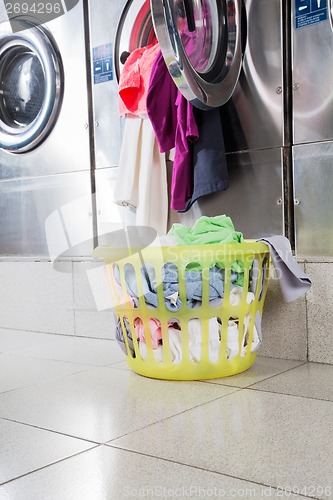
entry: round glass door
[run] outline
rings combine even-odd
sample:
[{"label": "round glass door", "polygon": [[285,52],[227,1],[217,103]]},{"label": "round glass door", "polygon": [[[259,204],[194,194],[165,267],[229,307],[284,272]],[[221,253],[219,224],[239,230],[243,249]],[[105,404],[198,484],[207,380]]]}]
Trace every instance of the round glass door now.
[{"label": "round glass door", "polygon": [[151,0],[151,9],[154,27],[163,55],[171,75],[184,96],[196,106],[203,109],[220,106],[229,100],[237,83],[242,63],[241,36],[241,0]]},{"label": "round glass door", "polygon": [[4,123],[9,129],[25,127],[31,124],[36,118],[41,110],[45,95],[45,79],[42,66],[37,56],[32,52],[24,48],[19,49],[13,48],[6,52],[0,62],[0,79],[2,90],[0,102],[0,115]]},{"label": "round glass door", "polygon": [[211,3],[207,0],[192,2],[179,0],[175,3],[176,9],[176,17],[177,29],[179,32],[182,45],[186,55],[192,67],[200,74],[204,75],[209,73],[219,59],[220,51],[223,45],[226,30],[219,30],[219,22],[220,12],[222,4]]},{"label": "round glass door", "polygon": [[14,34],[9,31],[9,23],[0,23],[0,147],[11,152],[18,153],[29,151],[39,145],[52,130],[59,112],[62,98],[62,71],[60,59],[54,45],[46,34],[41,28],[29,24],[29,28],[22,32]]}]

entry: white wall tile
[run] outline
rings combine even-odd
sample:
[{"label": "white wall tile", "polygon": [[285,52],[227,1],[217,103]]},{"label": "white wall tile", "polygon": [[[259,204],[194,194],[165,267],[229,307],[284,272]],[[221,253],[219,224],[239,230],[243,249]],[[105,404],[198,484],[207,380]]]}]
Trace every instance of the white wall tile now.
[{"label": "white wall tile", "polygon": [[109,289],[104,271],[104,267],[102,263],[88,262],[73,262],[74,291],[76,335],[96,338],[115,339],[115,316],[112,307],[112,303]]},{"label": "white wall tile", "polygon": [[312,280],[312,287],[307,296],[308,333],[309,353],[309,360],[317,362],[333,364],[333,310],[332,306],[333,300],[333,263],[306,263],[306,272]]},{"label": "white wall tile", "polygon": [[295,301],[290,303],[284,303],[278,280],[273,277],[270,280],[263,312],[262,328],[263,332],[263,343],[260,348],[259,355],[264,356],[287,359],[302,360],[307,360],[307,341],[306,308],[305,295]]},{"label": "white wall tile", "polygon": [[0,261],[0,327],[40,332],[56,333],[70,335],[74,335],[74,313],[72,277],[72,263],[64,262],[59,268],[62,272],[54,270],[52,264],[48,262],[16,262]]}]

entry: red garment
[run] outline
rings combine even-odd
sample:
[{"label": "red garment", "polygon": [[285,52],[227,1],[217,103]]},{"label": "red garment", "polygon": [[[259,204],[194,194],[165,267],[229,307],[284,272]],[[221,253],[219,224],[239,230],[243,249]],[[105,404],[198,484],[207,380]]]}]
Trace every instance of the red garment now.
[{"label": "red garment", "polygon": [[148,90],[149,82],[152,66],[156,58],[159,48],[158,43],[141,48],[135,49],[128,58],[125,63],[120,77],[118,90],[120,98],[119,101],[119,107],[120,115],[131,113],[135,115],[146,116],[147,112],[146,105],[146,98]]}]

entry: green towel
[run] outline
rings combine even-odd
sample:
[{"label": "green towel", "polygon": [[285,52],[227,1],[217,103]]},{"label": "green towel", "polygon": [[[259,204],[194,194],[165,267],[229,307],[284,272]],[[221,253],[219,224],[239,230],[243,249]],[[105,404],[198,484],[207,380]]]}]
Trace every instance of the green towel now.
[{"label": "green towel", "polygon": [[220,243],[243,242],[243,235],[241,232],[235,231],[231,218],[225,215],[221,215],[219,216],[211,217],[203,216],[196,221],[192,228],[181,224],[173,224],[168,234],[175,237],[178,245],[196,245]]},{"label": "green towel", "polygon": [[[243,240],[243,234],[235,230],[233,223],[230,217],[223,215],[212,217],[203,216],[196,221],[192,228],[182,224],[177,223],[172,226],[168,234],[175,237],[177,244],[185,246],[190,245],[220,244],[231,243],[241,243]],[[239,274],[236,284],[242,286],[244,282],[244,269],[243,262],[237,259],[232,265],[232,270]]]}]

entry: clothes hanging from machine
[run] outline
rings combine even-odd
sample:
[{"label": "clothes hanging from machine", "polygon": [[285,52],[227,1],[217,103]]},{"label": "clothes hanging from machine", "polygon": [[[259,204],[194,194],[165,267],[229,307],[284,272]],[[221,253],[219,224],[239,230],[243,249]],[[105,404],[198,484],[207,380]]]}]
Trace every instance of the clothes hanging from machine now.
[{"label": "clothes hanging from machine", "polygon": [[120,114],[125,116],[125,122],[119,164],[119,172],[115,188],[114,203],[135,208],[136,225],[152,227],[160,235],[166,234],[168,214],[168,197],[166,163],[165,154],[160,152],[151,121],[147,118],[146,97],[153,62],[160,47],[156,44],[148,47],[137,49],[126,59],[119,83],[119,102]]},{"label": "clothes hanging from machine", "polygon": [[186,204],[183,210],[177,210],[180,212],[185,212],[190,209],[193,203],[203,196],[210,195],[219,191],[223,191],[229,187],[229,181],[221,119],[221,108],[216,108],[209,110],[202,110],[194,107],[194,114],[198,129],[199,138],[190,145],[191,159],[193,174],[193,184],[192,195],[187,199]]},{"label": "clothes hanging from machine", "polygon": [[162,54],[158,53],[152,70],[147,97],[147,113],[152,123],[161,152],[165,152],[175,147],[175,154],[173,166],[171,190],[171,209],[181,212],[187,211],[197,199],[203,196],[227,189],[229,184],[220,112],[219,108],[205,111],[195,108],[185,98],[177,88],[165,64]]},{"label": "clothes hanging from machine", "polygon": [[121,205],[134,207],[136,212],[136,225],[152,227],[160,235],[165,234],[167,225],[168,209],[167,179],[165,153],[160,153],[152,125],[148,119],[127,115],[125,121],[123,139],[119,163],[119,172],[115,189],[114,202]]},{"label": "clothes hanging from machine", "polygon": [[193,178],[191,160],[190,143],[198,139],[199,134],[193,111],[193,107],[180,92],[174,83],[170,75],[166,66],[161,52],[159,52],[153,65],[150,80],[147,96],[147,110],[148,116],[152,124],[159,146],[161,152],[167,152],[175,147],[175,154],[173,166],[171,189],[171,198],[170,207],[174,210],[181,210],[185,208],[187,200],[192,196],[193,188]]},{"label": "clothes hanging from machine", "polygon": [[147,117],[146,100],[150,77],[153,64],[160,49],[158,43],[144,47],[135,49],[129,56],[125,63],[120,77],[118,89],[119,97],[119,111],[121,116],[125,115],[129,113],[146,118]]}]

